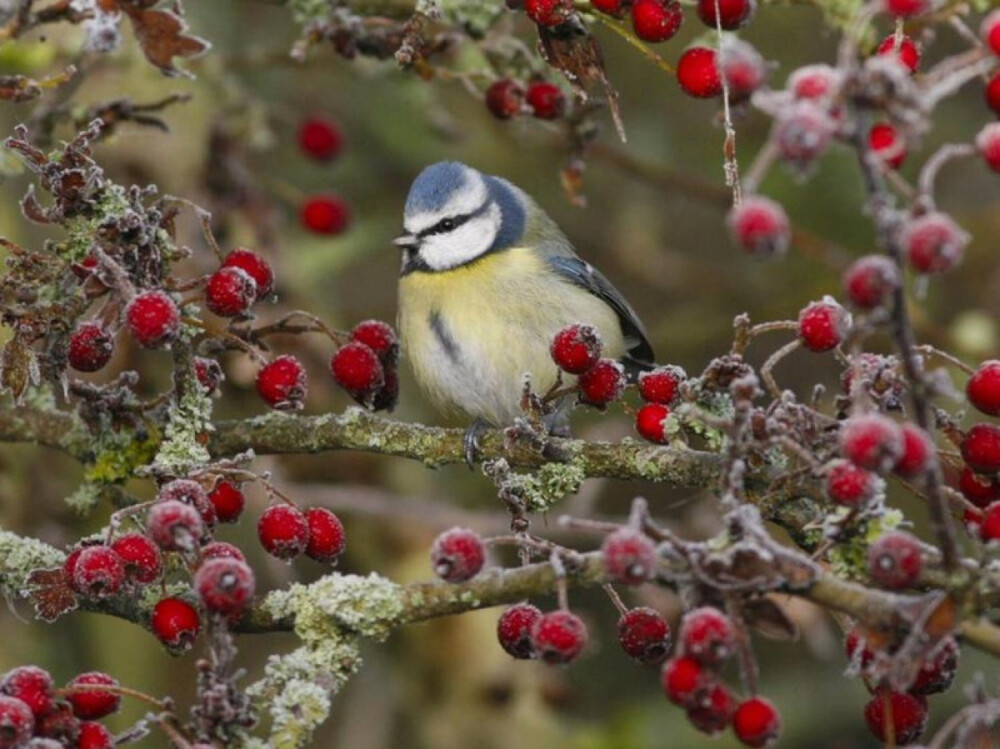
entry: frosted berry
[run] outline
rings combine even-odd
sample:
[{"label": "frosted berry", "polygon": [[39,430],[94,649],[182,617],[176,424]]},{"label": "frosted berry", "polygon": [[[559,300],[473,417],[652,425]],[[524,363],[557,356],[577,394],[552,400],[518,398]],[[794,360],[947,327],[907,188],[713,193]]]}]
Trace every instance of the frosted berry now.
[{"label": "frosted berry", "polygon": [[849,461],[840,459],[833,462],[830,466],[826,476],[825,491],[828,498],[836,503],[849,507],[858,507],[865,504],[874,496],[876,485],[876,478],[872,473],[855,465]]},{"label": "frosted berry", "polygon": [[206,305],[211,312],[222,317],[239,317],[247,315],[251,306],[257,298],[257,289],[255,280],[245,271],[236,267],[223,267],[211,275],[207,281],[205,290],[206,298]]},{"label": "frosted berry", "polygon": [[768,67],[760,53],[751,45],[739,39],[729,39],[721,48],[718,60],[719,71],[727,86],[730,98],[734,101],[746,100],[751,94],[762,86],[767,75]]},{"label": "frosted berry", "polygon": [[904,443],[902,455],[894,467],[894,471],[901,476],[908,477],[916,476],[927,470],[935,458],[935,447],[929,435],[922,429],[914,424],[906,422],[901,425]]},{"label": "frosted berry", "polygon": [[[38,717],[48,712],[52,707],[54,688],[53,680],[50,674],[42,668],[31,665],[17,667],[9,671],[0,681],[0,694],[19,699],[27,705],[34,716]],[[2,730],[0,730],[0,744],[2,744]]]},{"label": "frosted berry", "polygon": [[307,155],[319,161],[327,162],[333,160],[341,152],[343,145],[343,135],[337,126],[328,119],[316,116],[308,118],[301,123],[298,133],[298,141],[301,148]]},{"label": "frosted berry", "polygon": [[79,733],[76,745],[76,749],[111,749],[115,746],[114,735],[102,724],[95,721],[83,721],[79,727]]},{"label": "frosted berry", "polygon": [[[35,737],[47,739],[63,746],[72,746],[78,741],[80,721],[74,714],[71,704],[66,699],[58,699],[53,702],[52,710],[35,719]],[[49,745],[44,748],[49,749]]]},{"label": "frosted berry", "polygon": [[966,387],[966,394],[969,401],[976,409],[985,414],[992,416],[1000,416],[1000,360],[990,360],[981,364],[969,380]]},{"label": "frosted berry", "polygon": [[351,332],[351,341],[368,346],[385,366],[393,365],[398,361],[399,347],[399,339],[391,326],[379,320],[367,320],[356,325]]},{"label": "frosted berry", "polygon": [[708,688],[700,702],[695,706],[688,709],[687,716],[689,720],[696,729],[708,735],[714,735],[722,732],[730,725],[736,708],[735,700],[729,690],[721,684],[714,684]]},{"label": "frosted berry", "polygon": [[140,345],[146,348],[157,348],[168,344],[176,338],[180,327],[180,313],[172,299],[163,291],[155,290],[141,293],[135,296],[126,307],[126,322],[131,334]]},{"label": "frosted berry", "polygon": [[835,122],[822,108],[810,103],[800,103],[777,119],[773,137],[781,159],[803,167],[818,158],[826,149],[831,141],[836,128]]},{"label": "frosted berry", "polygon": [[647,42],[657,43],[667,41],[677,33],[683,22],[683,12],[680,4],[674,0],[634,0],[631,9],[632,28],[637,37]]},{"label": "frosted berry", "polygon": [[994,113],[1000,115],[1000,73],[996,73],[990,79],[987,84],[985,91],[985,99],[988,106]]},{"label": "frosted berry", "polygon": [[76,691],[71,691],[74,686],[104,686],[119,687],[118,681],[106,673],[94,671],[81,674],[70,681],[67,685],[67,698],[72,707],[73,713],[76,717],[85,720],[98,720],[119,711],[122,697],[112,691],[93,689],[83,689]]},{"label": "frosted berry", "polygon": [[682,90],[689,95],[696,98],[712,98],[720,95],[723,89],[715,50],[707,47],[700,47],[696,46],[688,49],[682,54],[677,63],[676,73],[678,82]]},{"label": "frosted berry", "polygon": [[850,418],[842,426],[840,438],[841,453],[850,461],[862,468],[875,471],[887,470],[894,466],[902,456],[904,451],[904,437],[901,429],[895,421],[878,414],[867,414]]},{"label": "frosted berry", "polygon": [[527,603],[519,603],[511,606],[504,610],[497,622],[497,635],[500,645],[508,654],[517,659],[531,659],[536,657],[532,634],[533,628],[542,615],[541,611],[536,607]]},{"label": "frosted berry", "polygon": [[259,370],[256,379],[256,386],[258,393],[265,402],[273,408],[280,410],[296,410],[302,407],[307,391],[307,383],[305,369],[298,359],[290,355],[282,355],[267,364]]},{"label": "frosted berry", "polygon": [[913,694],[926,695],[941,693],[949,689],[954,681],[957,672],[959,649],[957,641],[952,637],[947,637],[936,648],[929,660],[925,661],[918,672],[915,680],[908,691]]},{"label": "frosted berry", "polygon": [[217,516],[215,508],[204,488],[198,482],[188,479],[176,479],[163,484],[158,491],[158,501],[165,501],[175,500],[188,505],[197,510],[206,528],[213,529],[217,523]]},{"label": "frosted berry", "polygon": [[462,582],[475,576],[482,568],[485,562],[486,549],[480,536],[472,530],[456,527],[442,533],[434,540],[431,551],[431,561],[435,574],[442,579],[451,582]]},{"label": "frosted berry", "polygon": [[213,541],[202,547],[201,552],[202,559],[225,558],[235,559],[241,561],[246,561],[245,555],[238,547],[230,543],[221,541]]},{"label": "frosted berry", "polygon": [[932,6],[932,0],[883,0],[883,7],[886,13],[898,18],[908,18],[922,14],[930,10]]},{"label": "frosted berry", "polygon": [[552,28],[567,22],[572,12],[572,5],[566,0],[525,0],[524,4],[525,12],[532,21],[541,26]]},{"label": "frosted berry", "polygon": [[852,320],[850,314],[839,304],[829,296],[820,301],[811,303],[800,311],[798,322],[799,339],[807,349],[816,352],[829,351],[842,343],[850,328]]},{"label": "frosted berry", "polygon": [[640,373],[638,380],[639,393],[642,399],[650,403],[657,403],[669,405],[676,398],[680,384],[686,380],[688,375],[678,366],[668,365],[659,367],[651,371]]},{"label": "frosted berry", "polygon": [[671,642],[671,635],[668,623],[660,613],[648,607],[638,607],[630,610],[620,617],[617,627],[619,643],[626,654],[637,662],[645,664],[658,664],[664,661],[669,653]]},{"label": "frosted berry", "polygon": [[1000,172],[1000,122],[986,124],[978,134],[975,141],[977,149],[987,165],[994,171]]},{"label": "frosted berry", "polygon": [[97,322],[83,322],[77,326],[70,338],[68,349],[68,362],[73,369],[84,372],[93,372],[102,369],[109,361],[114,351],[114,338]]},{"label": "frosted berry", "polygon": [[325,508],[319,507],[308,508],[304,513],[309,532],[309,538],[305,552],[309,558],[322,562],[334,562],[343,553],[345,546],[345,534],[343,525],[337,515]]},{"label": "frosted berry", "polygon": [[0,749],[15,749],[26,746],[35,729],[35,719],[29,706],[19,699],[4,695],[0,695]]},{"label": "frosted berry", "polygon": [[869,147],[876,157],[890,168],[897,169],[901,166],[907,155],[905,142],[895,127],[887,123],[877,123],[870,129],[868,137]]},{"label": "frosted berry", "polygon": [[163,567],[161,554],[157,545],[147,536],[141,533],[133,532],[118,537],[111,543],[111,548],[119,557],[123,564],[127,578],[139,584],[148,584],[160,577]]},{"label": "frosted berry", "polygon": [[216,484],[213,490],[208,494],[208,498],[214,508],[218,521],[224,523],[236,523],[242,513],[245,505],[245,496],[239,487],[230,481],[220,480]]},{"label": "frosted berry", "polygon": [[831,98],[837,93],[842,82],[842,75],[837,69],[825,64],[813,64],[796,69],[789,77],[786,86],[796,100],[819,100]]},{"label": "frosted berry", "polygon": [[889,34],[879,45],[877,49],[878,55],[895,57],[913,73],[918,69],[921,58],[921,52],[916,43],[908,35],[902,35],[897,47],[896,34]]},{"label": "frosted berry", "polygon": [[620,18],[624,15],[626,4],[625,0],[591,0],[591,6],[597,11],[616,18]]},{"label": "frosted berry", "polygon": [[195,357],[194,362],[195,376],[207,395],[217,395],[225,378],[219,362],[214,359],[203,357]]},{"label": "frosted berry", "polygon": [[970,236],[963,230],[947,215],[939,212],[931,212],[908,222],[903,228],[900,237],[900,242],[910,264],[917,272],[928,274],[944,273],[954,267],[961,259]]},{"label": "frosted berry", "polygon": [[229,617],[241,614],[253,598],[255,590],[255,579],[251,568],[244,562],[235,559],[223,558],[216,558],[205,561],[198,569],[194,576],[193,584],[205,608],[209,611]]},{"label": "frosted berry", "polygon": [[787,250],[790,240],[790,226],[786,213],[780,204],[768,198],[756,194],[745,198],[730,210],[727,221],[731,233],[737,245],[750,254],[761,257],[769,257],[782,254]]},{"label": "frosted berry", "polygon": [[288,560],[304,552],[308,544],[309,536],[309,527],[304,515],[298,508],[288,504],[275,504],[267,508],[262,514],[257,525],[258,538],[264,549],[270,554],[280,559]]},{"label": "frosted berry", "polygon": [[869,548],[867,557],[869,572],[876,583],[886,588],[899,589],[911,586],[918,578],[922,569],[922,550],[920,542],[910,534],[896,531],[886,534],[878,538]]},{"label": "frosted berry", "polygon": [[83,549],[75,564],[72,587],[82,595],[95,598],[101,598],[114,595],[120,590],[125,581],[125,568],[121,559],[113,549],[103,545],[93,545]]},{"label": "frosted berry", "polygon": [[595,366],[601,357],[602,345],[598,332],[593,326],[581,324],[574,324],[561,329],[554,337],[550,347],[550,352],[553,360],[560,369],[571,374],[581,374]]},{"label": "frosted berry", "polygon": [[579,398],[580,402],[597,407],[603,407],[620,397],[626,384],[626,380],[624,368],[619,362],[608,359],[601,359],[592,367],[579,376],[578,384],[580,389]]},{"label": "frosted berry", "polygon": [[666,431],[665,421],[670,415],[670,408],[660,403],[647,403],[637,411],[635,423],[636,431],[646,440],[659,444],[666,444],[669,440],[669,436]]},{"label": "frosted berry", "polygon": [[163,551],[189,551],[196,548],[205,532],[204,524],[198,511],[192,506],[176,500],[155,503],[148,511],[146,525],[147,533]]},{"label": "frosted berry", "polygon": [[638,585],[652,578],[657,567],[657,555],[655,545],[647,536],[630,528],[621,528],[605,536],[601,549],[606,574],[611,581],[629,585]]},{"label": "frosted berry", "polygon": [[979,530],[980,538],[985,542],[997,541],[1000,540],[1000,501],[992,503],[985,508],[979,523]]},{"label": "frosted berry", "polygon": [[897,746],[909,744],[917,740],[924,730],[927,718],[927,705],[926,698],[905,693],[891,691],[885,688],[880,688],[866,705],[864,711],[865,721],[870,731],[881,741],[888,741],[890,717]]},{"label": "frosted berry", "polygon": [[334,380],[356,400],[362,403],[370,402],[372,397],[383,385],[385,381],[384,369],[375,352],[364,344],[354,342],[343,346],[335,352],[330,361],[330,369]]},{"label": "frosted berry", "polygon": [[487,107],[492,114],[499,119],[506,120],[520,114],[523,106],[525,93],[523,88],[519,83],[507,78],[493,82],[486,90],[485,99]]},{"label": "frosted berry", "polygon": [[901,283],[901,274],[896,264],[889,257],[881,255],[869,255],[860,258],[853,262],[844,273],[843,284],[845,294],[853,305],[862,309],[873,309],[886,303],[892,293]]},{"label": "frosted berry", "polygon": [[256,300],[262,299],[269,295],[273,289],[274,279],[274,273],[269,263],[257,253],[245,248],[235,248],[226,255],[222,262],[222,268],[238,268],[247,273],[256,283]]},{"label": "frosted berry", "polygon": [[977,507],[984,508],[991,503],[1000,499],[1000,484],[994,477],[981,477],[969,468],[964,467],[959,477],[958,488],[964,497]]},{"label": "frosted berry", "polygon": [[535,623],[532,630],[532,638],[536,652],[541,659],[550,664],[566,664],[576,659],[587,644],[588,632],[582,620],[574,614],[565,610],[556,610],[543,614]]},{"label": "frosted berry", "polygon": [[350,222],[350,211],[346,202],[338,196],[330,194],[310,196],[302,206],[300,212],[300,219],[303,226],[313,233],[324,235],[338,235],[346,230]]},{"label": "frosted berry", "polygon": [[968,430],[961,444],[961,452],[965,461],[972,470],[985,474],[994,474],[1000,471],[1000,428],[992,424],[981,423],[973,426]]},{"label": "frosted berry", "polygon": [[566,97],[558,86],[550,82],[538,81],[529,84],[526,94],[526,100],[536,118],[547,120],[557,119],[563,115],[566,105]]},{"label": "frosted berry", "polygon": [[688,656],[676,656],[665,663],[661,672],[661,686],[668,699],[675,704],[687,708],[693,707],[698,703],[705,688],[711,684],[711,675],[706,668],[699,660]]},{"label": "frosted berry", "polygon": [[744,744],[751,747],[764,747],[776,741],[781,729],[781,722],[779,713],[771,702],[759,697],[754,697],[745,701],[738,706],[733,717],[733,728],[738,739]]},{"label": "frosted berry", "polygon": [[[699,18],[708,26],[714,30],[718,26],[725,30],[735,30],[743,27],[749,22],[755,9],[755,0],[698,0],[697,11]],[[718,14],[716,9],[718,4]]]},{"label": "frosted berry", "polygon": [[735,652],[736,641],[734,628],[729,618],[717,609],[710,607],[702,607],[688,612],[682,619],[679,637],[679,644],[682,653],[695,658],[706,664],[716,664],[726,659]]},{"label": "frosted berry", "polygon": [[178,652],[186,651],[191,648],[201,628],[201,620],[197,609],[188,602],[180,598],[168,597],[160,600],[154,607],[151,615],[150,626],[153,633],[163,644],[172,650]]},{"label": "frosted berry", "polygon": [[868,645],[865,637],[861,630],[856,627],[850,630],[845,639],[845,654],[849,661],[866,669],[875,659],[875,653]]},{"label": "frosted berry", "polygon": [[980,34],[983,41],[995,55],[1000,55],[1000,9],[991,12],[984,18],[980,26]]}]

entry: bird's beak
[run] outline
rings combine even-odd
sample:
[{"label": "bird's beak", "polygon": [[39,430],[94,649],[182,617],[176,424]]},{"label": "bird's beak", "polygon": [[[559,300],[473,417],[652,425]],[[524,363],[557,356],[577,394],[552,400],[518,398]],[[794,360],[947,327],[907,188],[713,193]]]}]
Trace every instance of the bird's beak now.
[{"label": "bird's beak", "polygon": [[402,249],[415,249],[419,243],[419,239],[417,236],[410,234],[405,234],[398,237],[393,240],[393,244]]}]

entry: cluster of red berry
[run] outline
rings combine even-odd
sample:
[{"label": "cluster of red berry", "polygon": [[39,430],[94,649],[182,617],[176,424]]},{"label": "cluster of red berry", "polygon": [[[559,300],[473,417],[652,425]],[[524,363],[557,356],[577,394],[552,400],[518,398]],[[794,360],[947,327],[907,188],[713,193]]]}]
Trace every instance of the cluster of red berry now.
[{"label": "cluster of red berry", "polygon": [[[983,422],[974,425],[967,430],[960,445],[961,453],[965,463],[958,481],[959,489],[971,505],[965,513],[965,520],[971,529],[978,529],[979,536],[985,541],[1000,541],[1000,427],[994,424]],[[1000,361],[990,360],[981,364],[967,382],[966,395],[971,405],[982,413],[991,416],[1000,416]]]},{"label": "cluster of red berry", "polygon": [[492,83],[485,92],[485,100],[488,110],[499,119],[506,120],[528,112],[538,119],[553,120],[560,118],[566,112],[567,104],[566,96],[560,87],[553,83],[539,80],[530,82],[527,87],[509,78],[503,78]]},{"label": "cluster of red berry", "polygon": [[[343,198],[331,193],[310,195],[300,207],[300,221],[305,228],[314,233],[324,235],[339,235],[348,228],[351,218],[349,206]],[[343,135],[337,125],[324,117],[315,116],[304,120],[299,127],[298,140],[300,147],[306,155],[320,163],[327,164],[331,162],[341,153],[344,143]]]}]

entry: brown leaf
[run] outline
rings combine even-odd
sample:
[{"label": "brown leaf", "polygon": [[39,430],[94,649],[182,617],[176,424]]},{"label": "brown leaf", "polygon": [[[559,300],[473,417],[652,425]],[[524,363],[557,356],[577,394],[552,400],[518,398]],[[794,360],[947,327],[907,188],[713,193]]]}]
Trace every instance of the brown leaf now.
[{"label": "brown leaf", "polygon": [[20,207],[24,216],[30,221],[40,224],[46,224],[51,223],[48,213],[38,200],[34,190],[34,185],[30,185],[21,201]]},{"label": "brown leaf", "polygon": [[37,614],[43,621],[51,622],[77,607],[77,598],[69,584],[65,571],[61,568],[33,570],[26,581],[29,588],[28,596],[33,602]]},{"label": "brown leaf", "polygon": [[175,10],[157,9],[147,9],[137,5],[122,3],[120,8],[131,18],[137,39],[145,55],[150,62],[168,76],[191,76],[173,65],[173,57],[191,58],[202,54],[210,48],[210,43],[204,39],[186,34],[188,27],[181,15],[179,5]]},{"label": "brown leaf", "polygon": [[19,336],[15,335],[4,347],[0,357],[0,390],[10,390],[14,398],[15,402],[19,402],[30,382],[35,379],[34,374],[35,364],[33,352],[22,340]]}]

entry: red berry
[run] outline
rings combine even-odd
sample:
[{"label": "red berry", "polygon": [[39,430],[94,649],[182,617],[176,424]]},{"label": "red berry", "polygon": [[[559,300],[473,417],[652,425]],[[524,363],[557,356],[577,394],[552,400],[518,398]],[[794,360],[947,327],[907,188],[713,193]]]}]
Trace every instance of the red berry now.
[{"label": "red berry", "polygon": [[343,144],[343,138],[342,134],[336,125],[326,118],[315,116],[304,120],[299,127],[298,138],[299,145],[307,155],[319,161],[329,161],[335,158],[341,151]]},{"label": "red berry", "polygon": [[304,227],[313,233],[325,235],[336,235],[345,231],[350,222],[350,212],[347,204],[343,199],[335,195],[328,194],[311,196],[301,207],[300,220]]},{"label": "red berry", "polygon": [[571,374],[582,374],[596,365],[600,358],[602,350],[602,344],[597,330],[593,326],[581,324],[574,324],[561,329],[553,338],[550,348],[550,353],[557,366],[564,371]]},{"label": "red berry", "polygon": [[288,504],[275,504],[267,508],[262,514],[257,525],[258,538],[266,551],[277,558],[288,560],[304,552],[307,547],[309,539],[309,526],[303,513],[297,508]]},{"label": "red berry", "polygon": [[983,20],[980,27],[980,34],[983,41],[992,51],[995,55],[1000,55],[1000,9],[992,11]]},{"label": "red berry", "polygon": [[76,277],[81,281],[85,281],[92,276],[97,269],[99,264],[97,256],[91,251],[80,261],[72,264],[71,269]]},{"label": "red berry", "polygon": [[[64,561],[63,570],[67,583],[75,590],[75,584],[74,580],[76,567],[80,556],[86,546],[76,546],[67,556]],[[77,590],[78,593],[82,591]]]},{"label": "red berry", "polygon": [[353,342],[343,346],[335,352],[330,361],[330,369],[334,380],[356,400],[365,405],[371,402],[373,396],[385,383],[384,369],[375,352],[365,344]]},{"label": "red berry", "polygon": [[680,3],[673,0],[634,0],[631,9],[631,17],[633,30],[637,37],[647,42],[658,43],[668,40],[676,34],[682,25],[684,16]]},{"label": "red berry", "polygon": [[897,131],[890,123],[878,123],[873,126],[869,132],[868,141],[870,148],[875,155],[890,168],[897,169],[901,166],[907,155],[905,142]]},{"label": "red berry", "polygon": [[875,475],[847,460],[839,459],[831,463],[826,477],[825,488],[827,497],[838,504],[850,507],[857,507],[866,503],[874,496],[876,486]]},{"label": "red berry", "polygon": [[986,124],[978,134],[976,140],[976,145],[979,152],[988,166],[994,171],[1000,172],[1000,122]]},{"label": "red berry", "polygon": [[589,405],[602,408],[620,397],[626,384],[626,380],[624,368],[619,362],[608,359],[601,359],[592,367],[579,376],[578,384],[580,389],[579,398],[580,402]]},{"label": "red berry", "polygon": [[722,45],[718,60],[720,73],[726,84],[731,100],[736,101],[745,99],[762,86],[767,75],[768,69],[764,59],[754,47],[740,39],[731,39]]},{"label": "red berry", "polygon": [[891,33],[879,45],[877,49],[878,55],[895,57],[913,73],[918,69],[921,58],[921,52],[916,43],[908,35],[901,35],[898,45],[896,35]]},{"label": "red berry", "polygon": [[237,267],[223,267],[211,275],[206,284],[206,307],[215,314],[222,317],[239,317],[247,315],[251,306],[257,298],[256,282],[247,272]]},{"label": "red berry", "polygon": [[226,523],[236,523],[242,513],[245,505],[245,496],[238,486],[226,480],[220,480],[216,484],[214,489],[209,493],[208,498],[214,508],[219,522]]},{"label": "red berry", "polygon": [[659,664],[665,660],[669,652],[671,641],[670,629],[668,623],[660,613],[648,607],[638,607],[630,610],[620,617],[617,628],[619,643],[626,654],[638,662],[645,664]]},{"label": "red berry", "polygon": [[89,689],[72,690],[76,686],[104,686],[119,687],[119,682],[106,673],[94,671],[81,674],[69,682],[67,686],[67,698],[71,705],[75,716],[83,720],[98,720],[119,711],[122,697],[112,691]]},{"label": "red berry", "polygon": [[566,105],[566,99],[564,94],[558,86],[549,82],[540,81],[529,84],[526,95],[526,100],[536,118],[547,120],[557,119],[563,115]]},{"label": "red berry", "polygon": [[35,728],[35,719],[29,706],[19,699],[4,695],[0,695],[0,749],[16,749],[27,746]]},{"label": "red berry", "polygon": [[971,427],[966,434],[960,446],[961,452],[965,461],[972,470],[985,474],[994,474],[1000,471],[1000,427],[991,424],[981,423]]},{"label": "red berry", "polygon": [[932,8],[932,0],[883,0],[883,7],[885,12],[895,17],[902,18],[907,18],[925,13]]},{"label": "red berry", "polygon": [[[44,737],[63,746],[74,746],[78,739],[79,733],[80,721],[73,713],[72,707],[66,699],[58,699],[53,702],[51,711],[35,719],[35,736]],[[45,749],[50,749],[47,745]]]},{"label": "red berry", "polygon": [[987,84],[985,91],[985,96],[986,102],[990,109],[1000,116],[1000,73],[996,73],[990,79]]},{"label": "red berry", "polygon": [[368,320],[357,324],[351,332],[351,341],[368,346],[385,366],[391,366],[397,362],[399,350],[399,340],[393,328],[386,323],[378,320]]},{"label": "red berry", "polygon": [[990,360],[982,363],[966,384],[966,394],[969,401],[975,408],[986,415],[995,416],[1000,415],[1000,360]]},{"label": "red berry", "polygon": [[465,581],[475,576],[483,568],[486,550],[481,537],[472,530],[456,527],[441,533],[434,541],[431,551],[431,561],[435,574],[442,579],[454,583]]},{"label": "red berry", "polygon": [[137,532],[133,532],[119,537],[112,542],[111,549],[115,551],[123,563],[125,572],[128,578],[140,584],[147,584],[152,582],[160,576],[163,567],[160,551],[156,544],[147,536]]},{"label": "red berry", "polygon": [[115,745],[114,737],[110,731],[102,724],[94,721],[85,721],[80,724],[79,730],[79,734],[76,745],[76,749],[112,749]]},{"label": "red berry", "polygon": [[709,27],[715,29],[717,25],[726,30],[735,30],[743,27],[749,22],[755,9],[755,0],[698,0],[697,11],[699,18]]},{"label": "red berry", "polygon": [[832,98],[839,89],[842,81],[842,75],[837,69],[825,64],[813,64],[796,69],[789,77],[787,84],[787,88],[797,100],[812,100]]},{"label": "red berry", "polygon": [[707,691],[701,701],[687,712],[688,719],[696,729],[708,735],[714,735],[719,733],[729,726],[736,708],[735,701],[730,691],[720,684],[714,684]]},{"label": "red berry", "polygon": [[776,740],[781,730],[781,724],[780,715],[772,703],[765,699],[758,697],[754,697],[745,701],[738,706],[733,717],[734,732],[739,740],[746,745],[752,747],[765,747]]},{"label": "red berry", "polygon": [[497,623],[497,635],[499,643],[508,654],[517,659],[532,659],[536,657],[532,634],[533,628],[542,615],[538,608],[528,603],[520,603],[508,607],[501,615]]},{"label": "red berry", "polygon": [[842,306],[830,297],[825,297],[822,301],[809,303],[799,314],[798,323],[799,338],[806,348],[815,352],[829,351],[842,343],[851,326],[851,316]]},{"label": "red berry", "polygon": [[246,561],[245,556],[241,550],[233,544],[221,541],[212,541],[201,548],[201,555],[203,560],[217,558],[229,558],[241,561]]},{"label": "red berry", "polygon": [[923,429],[911,423],[902,423],[901,428],[904,441],[903,453],[894,467],[894,471],[901,476],[910,477],[923,473],[930,466],[936,455],[935,447],[931,439]]},{"label": "red berry", "polygon": [[556,610],[544,614],[536,621],[532,629],[532,638],[536,652],[541,659],[550,664],[566,664],[576,659],[587,644],[588,638],[587,630],[582,620],[574,614],[565,610]]},{"label": "red berry", "polygon": [[874,471],[887,470],[895,465],[902,456],[904,449],[904,439],[902,431],[898,424],[887,417],[877,414],[869,414],[852,417],[842,425],[840,440],[841,452],[846,458],[862,468]]},{"label": "red berry", "polygon": [[686,655],[693,657],[708,665],[716,664],[726,659],[735,652],[736,644],[735,633],[731,620],[717,609],[710,607],[702,607],[688,612],[682,619],[679,638],[681,651]]},{"label": "red berry", "polygon": [[176,338],[180,328],[180,313],[172,299],[164,291],[154,290],[137,294],[127,306],[125,312],[127,325],[132,335],[141,346],[148,348],[157,348],[168,344]]},{"label": "red berry", "polygon": [[920,542],[914,536],[901,532],[892,532],[878,538],[869,548],[867,557],[869,572],[876,583],[886,588],[897,589],[912,586],[919,576],[922,568],[922,550]]},{"label": "red berry", "polygon": [[[54,687],[51,675],[42,668],[31,665],[17,667],[8,672],[0,682],[0,694],[20,700],[28,706],[34,716],[38,717],[48,712],[52,707]],[[0,729],[0,744],[2,744],[3,733]]]},{"label": "red berry", "polygon": [[591,6],[596,10],[607,15],[617,18],[623,17],[626,5],[626,0],[591,0]]},{"label": "red berry", "polygon": [[565,0],[525,0],[524,9],[529,18],[537,24],[549,28],[558,26],[568,21],[572,12],[572,5]]},{"label": "red berry", "polygon": [[495,117],[504,120],[509,119],[521,113],[524,100],[524,90],[520,84],[510,79],[505,78],[496,81],[487,88],[485,95],[486,106]]},{"label": "red berry", "polygon": [[979,530],[980,538],[985,542],[990,542],[1000,540],[1000,501],[992,503],[985,508],[979,523]]},{"label": "red berry", "polygon": [[305,553],[309,558],[322,562],[334,562],[343,553],[345,546],[345,534],[343,525],[337,515],[325,508],[319,507],[314,507],[306,510],[304,514],[309,529],[309,538]]},{"label": "red berry", "polygon": [[714,49],[698,46],[687,49],[679,58],[676,71],[678,83],[683,91],[693,97],[700,98],[712,98],[718,96],[722,93],[722,82],[717,62],[717,54]]},{"label": "red berry", "polygon": [[871,732],[881,741],[888,741],[890,733],[890,717],[896,744],[901,745],[913,743],[923,732],[927,718],[927,707],[926,698],[905,693],[895,692],[881,687],[866,705],[864,711],[865,720]]},{"label": "red berry", "polygon": [[900,237],[902,247],[912,267],[918,272],[928,274],[942,273],[951,269],[961,260],[965,247],[969,240],[969,235],[964,231],[947,215],[939,212],[931,212],[909,222],[903,227]]},{"label": "red berry", "polygon": [[290,355],[282,355],[267,364],[259,370],[256,379],[257,390],[262,399],[273,408],[280,410],[295,410],[301,408],[307,392],[307,383],[305,369],[298,359]]},{"label": "red berry", "polygon": [[790,240],[790,226],[786,213],[780,204],[764,196],[752,195],[746,197],[730,210],[727,222],[735,242],[749,254],[761,257],[769,257],[781,254],[787,250]]},{"label": "red berry", "polygon": [[804,166],[816,159],[823,153],[829,144],[836,129],[836,124],[826,111],[812,103],[804,102],[798,104],[777,119],[773,137],[781,158],[800,166]]},{"label": "red berry", "polygon": [[197,510],[206,528],[213,529],[217,523],[217,515],[213,504],[204,488],[198,482],[187,479],[176,479],[163,484],[158,491],[158,500],[162,502],[174,500],[187,504]]},{"label": "red berry", "polygon": [[252,570],[245,562],[228,558],[215,558],[206,561],[200,566],[194,576],[193,584],[207,610],[227,616],[239,615],[253,598],[255,589],[255,579]]},{"label": "red berry", "polygon": [[606,574],[611,581],[629,585],[638,585],[652,578],[656,570],[657,562],[656,547],[648,537],[638,531],[628,528],[620,528],[605,537],[601,550]]},{"label": "red berry", "polygon": [[704,691],[711,683],[711,676],[701,662],[694,658],[687,656],[676,656],[665,663],[661,673],[661,686],[669,700],[675,704],[687,708],[693,707],[697,705]]},{"label": "red berry", "polygon": [[865,668],[871,664],[874,660],[875,654],[868,645],[866,639],[860,630],[855,627],[848,632],[845,641],[845,653],[849,661]]},{"label": "red berry", "polygon": [[97,322],[83,322],[77,326],[70,338],[68,352],[68,361],[71,367],[81,372],[93,372],[102,369],[109,361],[114,351],[114,338]]},{"label": "red berry", "polygon": [[194,361],[195,375],[207,395],[217,395],[222,383],[225,378],[220,365],[216,360],[203,357],[195,357]]},{"label": "red berry", "polygon": [[256,283],[256,299],[260,300],[270,294],[273,288],[274,278],[273,270],[267,261],[254,251],[244,248],[235,248],[226,255],[222,263],[223,268],[238,268],[247,273]]},{"label": "red berry", "polygon": [[189,551],[196,548],[205,532],[205,528],[201,516],[194,507],[176,500],[155,503],[148,511],[146,525],[147,533],[163,551]]},{"label": "red berry", "polygon": [[961,472],[958,483],[958,488],[966,499],[979,508],[984,508],[1000,498],[1000,483],[994,478],[981,477],[966,466]]},{"label": "red berry", "polygon": [[679,385],[687,379],[687,375],[680,367],[672,365],[659,367],[651,371],[640,373],[638,380],[639,395],[647,402],[669,405],[677,397]]},{"label": "red berry", "polygon": [[670,440],[666,432],[665,421],[670,415],[670,408],[660,403],[648,403],[639,408],[636,414],[636,431],[646,440],[660,444],[665,444]]},{"label": "red berry", "polygon": [[103,545],[93,545],[83,549],[77,559],[74,570],[72,587],[83,596],[98,598],[112,596],[120,590],[125,580],[125,568],[121,559],[113,549]]},{"label": "red berry", "polygon": [[160,600],[154,607],[151,615],[150,626],[154,635],[165,645],[173,651],[182,652],[191,648],[200,630],[201,622],[197,609],[185,600],[173,597],[168,597]]},{"label": "red berry", "polygon": [[890,295],[901,283],[901,274],[896,264],[889,257],[880,255],[869,255],[860,258],[852,263],[843,275],[843,283],[845,294],[853,305],[862,309],[873,309],[882,305],[888,300]]},{"label": "red berry", "polygon": [[913,694],[920,695],[927,695],[940,693],[949,689],[953,682],[957,672],[959,649],[957,641],[952,637],[947,637],[937,646],[931,658],[923,663],[914,682],[908,691]]}]

